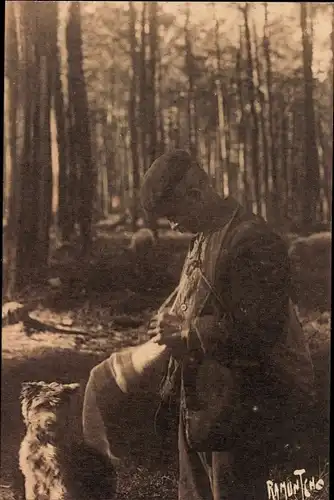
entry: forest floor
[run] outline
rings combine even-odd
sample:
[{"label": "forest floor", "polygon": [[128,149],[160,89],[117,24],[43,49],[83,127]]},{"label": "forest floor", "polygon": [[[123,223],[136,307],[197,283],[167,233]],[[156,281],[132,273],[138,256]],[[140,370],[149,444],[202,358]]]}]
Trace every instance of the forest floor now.
[{"label": "forest floor", "polygon": [[[155,257],[150,266],[150,277],[143,279],[127,247],[131,234],[110,231],[104,226],[98,229],[94,250],[94,260],[84,269],[78,260],[69,256],[53,259],[49,275],[50,280],[24,290],[17,300],[23,304],[33,298],[36,304],[34,315],[39,321],[85,330],[89,335],[43,331],[27,332],[22,322],[2,327],[1,437],[1,461],[0,500],[12,499],[10,486],[17,461],[19,445],[24,433],[19,401],[20,388],[23,381],[37,380],[67,382],[86,382],[91,368],[114,351],[122,347],[139,343],[146,339],[146,330],[150,317],[176,285],[187,247],[188,237],[164,231],[155,250]],[[133,401],[119,418],[125,419],[127,445],[131,451],[118,476],[118,500],[132,499],[177,498],[177,454],[176,431],[164,443],[154,434],[153,423],[156,406],[152,401],[143,397]],[[324,490],[315,494],[314,498],[328,498],[327,463],[330,321],[329,300],[326,286],[322,286],[323,298],[319,292],[315,302],[301,304],[301,320],[309,339],[316,370],[319,410],[314,427],[317,431],[318,449],[315,453],[320,475],[324,474],[326,486]],[[54,285],[58,278],[60,282]]]}]

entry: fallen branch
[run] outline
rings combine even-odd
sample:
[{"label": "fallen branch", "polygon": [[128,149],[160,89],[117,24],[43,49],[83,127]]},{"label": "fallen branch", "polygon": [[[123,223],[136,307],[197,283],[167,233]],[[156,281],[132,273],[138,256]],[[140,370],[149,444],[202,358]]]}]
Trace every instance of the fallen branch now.
[{"label": "fallen branch", "polygon": [[43,322],[31,317],[30,313],[37,307],[38,303],[35,301],[25,305],[15,302],[10,302],[3,305],[2,312],[2,326],[15,324],[22,322],[29,336],[31,331],[37,331],[42,332],[75,334],[87,336],[91,336],[93,334],[80,329],[75,329],[61,325],[56,325]]},{"label": "fallen branch", "polygon": [[28,334],[38,331],[38,332],[59,333],[65,333],[75,335],[92,336],[92,334],[83,330],[79,329],[73,329],[69,327],[54,325],[48,323],[42,322],[34,318],[33,319],[28,313],[22,320],[24,327]]}]

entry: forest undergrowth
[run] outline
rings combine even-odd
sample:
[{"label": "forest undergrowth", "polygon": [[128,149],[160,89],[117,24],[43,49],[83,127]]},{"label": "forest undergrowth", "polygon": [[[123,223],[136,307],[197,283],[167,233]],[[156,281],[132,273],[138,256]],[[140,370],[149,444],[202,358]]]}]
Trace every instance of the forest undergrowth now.
[{"label": "forest undergrowth", "polygon": [[[31,315],[46,325],[64,325],[69,331],[65,333],[45,331],[27,331],[24,321],[3,326],[2,340],[1,469],[0,500],[11,499],[11,483],[19,445],[24,432],[19,405],[19,394],[21,383],[26,380],[38,380],[67,382],[86,381],[90,370],[95,364],[117,349],[144,341],[147,337],[146,330],[150,318],[159,305],[177,283],[187,245],[187,237],[176,237],[173,233],[163,232],[155,250],[155,259],[149,262],[150,274],[139,264],[128,249],[130,234],[100,231],[96,240],[91,261],[83,266],[75,256],[54,253],[48,275],[44,280],[23,291],[17,298],[19,303],[34,302],[35,307]],[[320,500],[328,498],[328,439],[330,314],[328,233],[311,244],[307,250],[299,244],[296,237],[291,237],[292,255],[297,271],[296,290],[304,290],[300,294],[299,315],[309,342],[316,372],[317,410],[305,441],[304,456],[311,457],[312,474],[325,479],[325,488],[313,495]],[[177,448],[175,426],[171,425],[163,441],[155,434],[153,424],[156,405],[146,397],[132,401],[119,418],[124,420],[129,455],[118,475],[118,500],[133,499],[177,498]],[[293,470],[272,470],[273,481],[279,481]],[[309,270],[303,263],[303,259],[309,259],[312,251],[318,254],[312,260],[318,266]],[[77,329],[83,333],[71,333],[71,329]],[[308,464],[299,463],[299,467],[307,468]]]}]

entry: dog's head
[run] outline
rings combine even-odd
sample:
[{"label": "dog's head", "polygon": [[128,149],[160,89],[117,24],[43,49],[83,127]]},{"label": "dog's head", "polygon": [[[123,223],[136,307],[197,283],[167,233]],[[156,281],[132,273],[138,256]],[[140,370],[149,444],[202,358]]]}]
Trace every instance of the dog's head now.
[{"label": "dog's head", "polygon": [[51,432],[66,426],[68,422],[68,418],[73,412],[73,408],[74,402],[77,403],[77,397],[79,392],[80,384],[75,383],[71,384],[63,384],[54,382],[48,383],[41,381],[36,382],[24,382],[21,387],[21,395],[20,395],[22,415],[26,426],[32,428],[38,427],[39,430],[47,431]]}]

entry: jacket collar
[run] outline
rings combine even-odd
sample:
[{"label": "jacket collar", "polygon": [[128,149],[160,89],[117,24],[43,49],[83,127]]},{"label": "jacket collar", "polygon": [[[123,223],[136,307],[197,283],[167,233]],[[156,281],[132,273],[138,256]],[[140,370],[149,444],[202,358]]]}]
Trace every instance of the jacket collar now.
[{"label": "jacket collar", "polygon": [[239,213],[243,211],[244,209],[239,203],[236,199],[231,196],[222,199],[221,206],[221,210],[216,213],[210,222],[207,229],[203,232],[204,234],[211,233],[223,229],[226,225],[230,223],[233,218]]}]

